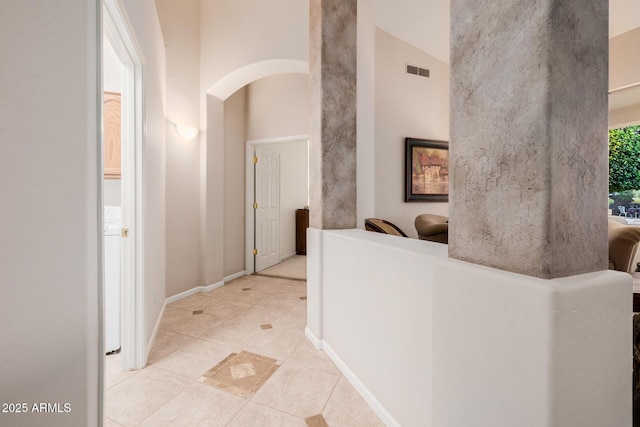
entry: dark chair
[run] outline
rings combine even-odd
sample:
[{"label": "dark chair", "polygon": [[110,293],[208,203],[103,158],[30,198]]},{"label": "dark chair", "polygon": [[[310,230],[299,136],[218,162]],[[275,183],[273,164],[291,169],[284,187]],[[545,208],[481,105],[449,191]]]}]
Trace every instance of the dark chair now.
[{"label": "dark chair", "polygon": [[424,240],[448,244],[448,217],[431,214],[422,214],[417,216],[414,223],[420,240]]},{"label": "dark chair", "polygon": [[365,230],[370,231],[386,234],[395,235],[397,236],[408,237],[401,229],[392,223],[388,221],[382,219],[374,218],[366,218],[365,221]]}]

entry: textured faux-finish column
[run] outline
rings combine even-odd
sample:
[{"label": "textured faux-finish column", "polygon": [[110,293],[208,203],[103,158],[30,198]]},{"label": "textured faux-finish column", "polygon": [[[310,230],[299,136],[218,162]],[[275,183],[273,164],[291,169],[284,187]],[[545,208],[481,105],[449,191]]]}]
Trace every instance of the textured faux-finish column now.
[{"label": "textured faux-finish column", "polygon": [[555,278],[608,269],[608,258],[606,206],[608,187],[607,125],[608,37],[608,0],[551,0],[506,2],[499,0],[451,0],[451,166],[449,254],[452,258],[542,278]]},{"label": "textured faux-finish column", "polygon": [[310,117],[310,226],[319,229],[343,229],[356,227],[356,97],[357,47],[356,40],[357,0],[310,0],[310,92],[311,96]]}]

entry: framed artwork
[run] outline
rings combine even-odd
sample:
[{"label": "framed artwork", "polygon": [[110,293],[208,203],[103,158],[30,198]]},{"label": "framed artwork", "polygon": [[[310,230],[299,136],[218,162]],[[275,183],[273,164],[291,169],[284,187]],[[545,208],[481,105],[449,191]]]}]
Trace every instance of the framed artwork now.
[{"label": "framed artwork", "polygon": [[449,144],[445,141],[438,141],[410,138],[406,138],[405,165],[405,202],[447,202],[449,190]]}]

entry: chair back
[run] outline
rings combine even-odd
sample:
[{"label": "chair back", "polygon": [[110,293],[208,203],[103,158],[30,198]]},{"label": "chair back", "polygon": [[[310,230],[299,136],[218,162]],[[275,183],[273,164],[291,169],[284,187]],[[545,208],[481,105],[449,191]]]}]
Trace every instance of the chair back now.
[{"label": "chair back", "polygon": [[414,224],[420,240],[426,240],[441,243],[448,243],[448,217],[434,214],[421,214],[416,217]]},{"label": "chair back", "polygon": [[640,241],[640,227],[620,224],[619,222],[609,220],[608,229],[609,259],[614,270],[632,273],[635,269],[634,261],[637,254]]},{"label": "chair back", "polygon": [[394,235],[404,237],[408,237],[401,229],[394,224],[388,221],[382,219],[376,218],[365,218],[365,230],[370,231],[386,234]]}]

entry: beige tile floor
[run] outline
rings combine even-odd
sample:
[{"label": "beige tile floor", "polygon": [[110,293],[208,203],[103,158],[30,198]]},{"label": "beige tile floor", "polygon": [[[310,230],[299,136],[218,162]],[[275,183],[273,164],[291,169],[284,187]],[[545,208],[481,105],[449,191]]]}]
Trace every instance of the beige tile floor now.
[{"label": "beige tile floor", "polygon": [[296,279],[306,279],[306,256],[300,255],[294,255],[280,263],[259,272],[258,274],[284,277]]},{"label": "beige tile floor", "polygon": [[[357,426],[370,427],[383,425],[371,409],[324,353],[315,349],[304,335],[306,318],[306,283],[298,280],[257,276],[244,276],[210,292],[193,295],[166,307],[157,337],[146,368],[136,371],[120,372],[120,355],[107,357],[106,426],[211,426],[254,427],[319,426],[344,427]],[[257,391],[242,396],[211,386],[203,375],[238,350],[277,360],[278,367]],[[297,270],[290,265],[281,270],[287,273]],[[294,277],[300,278],[302,274],[299,269]]]}]

